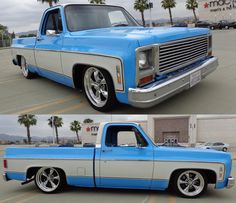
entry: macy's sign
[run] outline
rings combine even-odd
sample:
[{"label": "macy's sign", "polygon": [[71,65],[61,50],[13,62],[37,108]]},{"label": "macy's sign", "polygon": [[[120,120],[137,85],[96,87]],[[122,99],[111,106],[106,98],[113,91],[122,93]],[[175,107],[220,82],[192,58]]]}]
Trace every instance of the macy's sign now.
[{"label": "macy's sign", "polygon": [[226,6],[230,8],[235,8],[236,6],[236,0],[214,0],[207,2],[203,4],[204,6],[204,8],[208,8],[221,7]]}]

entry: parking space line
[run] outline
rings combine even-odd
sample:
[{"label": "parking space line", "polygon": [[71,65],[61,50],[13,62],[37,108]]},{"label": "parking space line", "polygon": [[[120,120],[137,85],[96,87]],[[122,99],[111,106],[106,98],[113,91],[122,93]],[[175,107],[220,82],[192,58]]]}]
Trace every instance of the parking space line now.
[{"label": "parking space line", "polygon": [[150,194],[147,200],[147,203],[155,203],[156,201],[156,195],[155,197],[152,193],[151,196]]},{"label": "parking space line", "polygon": [[28,192],[26,192],[21,194],[13,196],[12,196],[6,199],[0,200],[0,203],[3,203],[11,200],[17,198],[23,197],[28,194],[30,193]]},{"label": "parking space line", "polygon": [[14,82],[20,80],[26,80],[23,78],[16,78],[16,79],[2,80],[0,80],[0,84],[6,84],[4,83]]},{"label": "parking space line", "polygon": [[36,194],[32,196],[29,196],[29,197],[22,200],[16,201],[16,203],[20,203],[27,202],[32,199],[33,199],[40,194]]},{"label": "parking space line", "polygon": [[170,196],[168,199],[168,203],[176,203],[176,197],[174,196]]},{"label": "parking space line", "polygon": [[13,113],[15,114],[19,114],[28,113],[32,112],[36,110],[40,110],[48,107],[60,104],[73,100],[74,98],[78,98],[78,96],[71,96],[61,99],[51,102],[44,104],[37,105],[33,107],[26,109],[23,110],[19,112]]},{"label": "parking space line", "polygon": [[80,108],[85,104],[82,102],[78,104],[64,109],[53,112],[52,114],[59,114],[69,112],[73,110],[75,110]]}]

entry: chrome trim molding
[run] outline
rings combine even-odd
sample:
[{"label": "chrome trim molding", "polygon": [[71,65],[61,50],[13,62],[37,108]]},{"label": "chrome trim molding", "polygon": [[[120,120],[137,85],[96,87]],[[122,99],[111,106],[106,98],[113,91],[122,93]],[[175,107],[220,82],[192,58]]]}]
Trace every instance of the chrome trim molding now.
[{"label": "chrome trim molding", "polygon": [[129,88],[128,97],[129,103],[133,106],[140,108],[146,108],[151,107],[157,104],[178,93],[182,91],[190,88],[190,75],[194,73],[194,72],[201,71],[201,77],[204,78],[216,69],[218,65],[218,59],[215,57],[211,57],[213,58],[208,59],[202,64],[198,67],[181,75],[168,80],[168,81],[162,83],[151,87],[146,89],[144,88]]},{"label": "chrome trim molding", "polygon": [[226,188],[228,188],[228,189],[234,186],[235,184],[235,179],[233,177],[229,177],[227,180],[227,184]]}]

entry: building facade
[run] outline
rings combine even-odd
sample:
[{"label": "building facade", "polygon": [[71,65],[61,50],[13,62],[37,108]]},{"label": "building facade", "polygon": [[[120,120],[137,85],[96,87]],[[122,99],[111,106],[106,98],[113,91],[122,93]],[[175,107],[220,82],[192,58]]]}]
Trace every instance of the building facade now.
[{"label": "building facade", "polygon": [[226,20],[235,21],[236,19],[236,0],[198,0],[198,4],[199,20],[208,20],[214,22],[216,22],[220,20]]}]

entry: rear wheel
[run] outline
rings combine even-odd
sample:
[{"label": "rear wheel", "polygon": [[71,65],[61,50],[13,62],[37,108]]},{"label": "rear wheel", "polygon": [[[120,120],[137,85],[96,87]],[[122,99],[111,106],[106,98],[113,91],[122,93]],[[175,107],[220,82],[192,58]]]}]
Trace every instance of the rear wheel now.
[{"label": "rear wheel", "polygon": [[36,185],[39,189],[40,190],[45,193],[53,193],[61,191],[62,189],[65,185],[65,177],[61,170],[55,168],[43,167],[38,170],[35,177],[35,183]]},{"label": "rear wheel", "polygon": [[114,106],[116,102],[116,98],[114,88],[113,82],[111,77],[107,71],[99,68],[94,67],[90,67],[85,70],[84,75],[83,84],[86,96],[89,102],[94,109],[105,112],[111,110]]},{"label": "rear wheel", "polygon": [[30,79],[34,77],[36,75],[31,72],[30,71],[27,63],[25,58],[22,56],[21,59],[21,65],[22,73],[25,78]]},{"label": "rear wheel", "polygon": [[193,170],[188,170],[184,171],[180,171],[175,174],[173,183],[174,189],[180,196],[188,198],[195,198],[201,195],[206,191],[207,187],[207,180],[205,177],[205,175],[197,171]]}]

